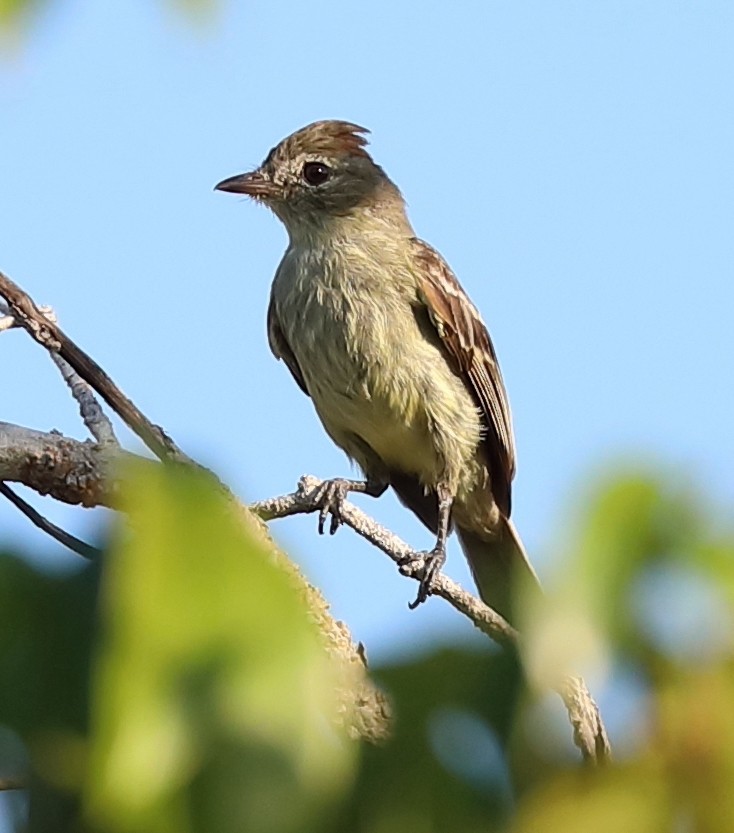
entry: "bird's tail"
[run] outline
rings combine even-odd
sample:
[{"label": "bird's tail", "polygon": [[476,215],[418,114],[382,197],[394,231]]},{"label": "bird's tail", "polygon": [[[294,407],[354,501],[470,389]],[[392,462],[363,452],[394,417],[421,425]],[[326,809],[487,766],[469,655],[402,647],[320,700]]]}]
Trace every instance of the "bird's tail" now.
[{"label": "bird's tail", "polygon": [[510,520],[503,518],[497,532],[491,537],[484,537],[472,531],[457,526],[456,530],[464,553],[468,561],[481,598],[490,606],[514,625],[518,624],[514,615],[517,599],[540,594],[540,582],[530,563],[517,531]]}]

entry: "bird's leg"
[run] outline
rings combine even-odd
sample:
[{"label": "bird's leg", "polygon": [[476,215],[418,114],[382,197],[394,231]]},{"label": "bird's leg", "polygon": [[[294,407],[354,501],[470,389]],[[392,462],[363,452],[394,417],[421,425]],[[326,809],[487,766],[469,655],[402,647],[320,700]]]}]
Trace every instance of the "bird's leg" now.
[{"label": "bird's leg", "polygon": [[424,564],[424,571],[415,601],[409,604],[409,609],[414,609],[428,598],[434,579],[440,572],[446,560],[446,545],[451,523],[451,510],[453,502],[453,495],[446,484],[440,483],[436,488],[438,503],[437,537],[434,549],[424,552],[416,553],[415,557],[410,556],[410,562],[422,557]]},{"label": "bird's leg", "polygon": [[365,481],[340,478],[336,478],[325,481],[319,488],[319,493],[317,498],[320,503],[320,507],[318,528],[319,534],[323,534],[327,516],[331,514],[329,533],[333,535],[342,523],[342,506],[349,492],[363,493],[373,497],[379,497],[386,491],[388,484],[386,479],[368,476]]}]

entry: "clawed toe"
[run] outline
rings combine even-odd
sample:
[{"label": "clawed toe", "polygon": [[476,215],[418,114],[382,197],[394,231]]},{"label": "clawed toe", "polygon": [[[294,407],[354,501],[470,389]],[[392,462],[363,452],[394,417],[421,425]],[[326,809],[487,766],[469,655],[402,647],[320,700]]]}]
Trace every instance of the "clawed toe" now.
[{"label": "clawed toe", "polygon": [[407,606],[412,610],[416,608],[422,603],[425,602],[432,591],[435,580],[440,573],[446,559],[445,549],[441,547],[437,547],[432,550],[427,552],[420,552],[405,558],[402,563],[407,564],[411,563],[420,558],[424,561],[424,569],[423,576],[420,581],[418,592],[415,600]]},{"label": "clawed toe", "polygon": [[[350,491],[357,491],[372,494],[381,494],[386,486],[381,482],[376,485],[370,481],[361,482],[338,478],[323,482],[319,487],[316,499],[319,509],[318,532],[324,534],[327,519],[330,515],[329,533],[333,535],[343,523],[343,508],[346,498]],[[418,569],[423,568],[416,600],[409,604],[409,609],[414,609],[424,602],[433,591],[433,586],[446,560],[446,552],[445,545],[448,526],[448,519],[439,529],[439,536],[435,547],[431,551],[412,552],[400,560],[400,567],[408,567],[419,562]],[[413,575],[414,570],[406,571]]]},{"label": "clawed toe", "polygon": [[342,507],[349,490],[349,482],[338,479],[324,482],[320,499],[321,507],[319,513],[318,532],[323,535],[327,518],[331,514],[331,519],[329,527],[329,534],[333,535],[342,523]]}]

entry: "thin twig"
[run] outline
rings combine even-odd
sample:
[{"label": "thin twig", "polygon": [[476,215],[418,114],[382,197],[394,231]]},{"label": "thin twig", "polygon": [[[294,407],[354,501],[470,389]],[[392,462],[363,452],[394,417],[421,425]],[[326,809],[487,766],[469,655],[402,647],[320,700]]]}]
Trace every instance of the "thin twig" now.
[{"label": "thin twig", "polygon": [[563,701],[573,728],[575,745],[580,749],[585,760],[598,763],[605,763],[611,757],[611,747],[599,708],[593,699],[582,677],[570,677],[565,678],[560,687],[556,689]]},{"label": "thin twig", "polygon": [[111,422],[103,411],[96,398],[92,389],[79,375],[66,360],[57,353],[51,351],[50,356],[58,368],[72,395],[79,405],[80,414],[85,425],[98,443],[119,445]]},{"label": "thin twig", "polygon": [[[566,707],[574,733],[574,742],[587,762],[601,763],[610,757],[610,745],[598,708],[581,678],[568,676],[557,689]],[[432,585],[431,594],[439,596],[471,620],[476,627],[498,643],[520,647],[520,634],[499,614],[474,595],[443,574],[439,574]],[[415,556],[415,550],[393,533],[378,523],[355,505],[347,501],[342,504],[340,515],[346,525],[387,554],[399,566],[401,574],[421,581],[424,564],[418,561],[405,565],[406,556]],[[296,492],[251,504],[250,509],[265,521],[297,514],[317,512],[321,510],[320,491],[323,481],[311,476],[303,476]]]},{"label": "thin twig", "polygon": [[61,356],[108,404],[159,459],[195,465],[192,461],[159,426],[154,424],[126,397],[103,369],[86,353],[80,348],[53,322],[47,319],[28,295],[4,273],[0,272],[0,293],[5,299],[16,324],[23,327],[36,341],[48,350]]},{"label": "thin twig", "polygon": [[[94,438],[101,443],[110,443],[119,446],[111,421],[105,415],[95,397],[92,389],[79,375],[57,352],[49,351],[52,359],[57,366],[64,380],[69,387],[72,395],[79,405],[82,418],[86,426]],[[0,332],[15,328],[22,328],[6,303],[0,300]],[[54,324],[58,323],[56,315],[52,307],[37,307],[47,321]]]},{"label": "thin twig", "polygon": [[[441,597],[462,613],[470,618],[476,627],[501,644],[518,644],[519,634],[502,616],[441,572],[433,583],[431,593]],[[345,501],[342,505],[340,514],[345,524],[385,553],[398,565],[402,574],[420,581],[422,577],[424,565],[420,560],[407,564],[403,563],[406,558],[415,555],[415,550],[388,529],[377,522],[352,503]],[[319,491],[322,481],[312,476],[303,476],[299,482],[298,490],[294,493],[253,504],[249,508],[265,521],[290,515],[320,511]]]},{"label": "thin twig", "polygon": [[86,559],[95,560],[101,556],[101,551],[97,548],[88,544],[62,529],[44,517],[22,498],[18,495],[4,482],[0,482],[0,493],[22,512],[32,523],[64,546]]},{"label": "thin twig", "polygon": [[[64,359],[54,352],[50,354],[79,405],[82,418],[93,437],[100,443],[114,444],[119,447],[110,421],[103,412],[90,388]],[[86,559],[92,560],[101,556],[101,551],[65,531],[44,517],[6,484],[0,481],[0,493],[25,515],[32,523],[64,546]],[[10,312],[10,308],[0,300],[0,332],[19,326],[15,317]],[[38,308],[49,322],[56,323],[56,318],[51,308]]]}]

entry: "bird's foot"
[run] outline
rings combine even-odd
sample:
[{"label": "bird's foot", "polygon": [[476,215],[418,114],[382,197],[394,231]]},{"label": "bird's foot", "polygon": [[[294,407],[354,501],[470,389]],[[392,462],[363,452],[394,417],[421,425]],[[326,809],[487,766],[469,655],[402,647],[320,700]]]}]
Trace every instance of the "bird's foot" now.
[{"label": "bird's foot", "polygon": [[349,491],[364,491],[364,483],[341,478],[335,478],[323,482],[319,488],[317,499],[320,505],[318,528],[319,534],[324,534],[324,529],[327,518],[331,514],[329,534],[334,535],[343,522],[342,507]]},{"label": "bird's foot", "polygon": [[416,552],[402,559],[401,566],[411,565],[418,561],[423,561],[423,573],[415,601],[408,604],[411,610],[417,608],[421,603],[425,602],[432,591],[432,587],[446,560],[446,546],[437,544],[431,551]]}]

